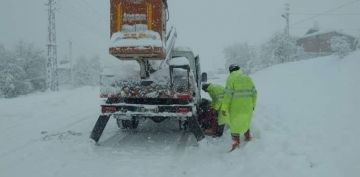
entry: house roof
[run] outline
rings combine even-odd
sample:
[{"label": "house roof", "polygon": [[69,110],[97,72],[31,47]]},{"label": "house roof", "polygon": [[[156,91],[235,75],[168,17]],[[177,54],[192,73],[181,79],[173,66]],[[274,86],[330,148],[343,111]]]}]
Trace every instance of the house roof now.
[{"label": "house roof", "polygon": [[336,32],[334,33],[340,34],[342,35],[351,37],[355,39],[356,37],[352,35],[339,30],[320,30],[320,31],[304,35],[305,36],[298,38],[301,39],[302,39],[315,36],[324,34],[331,33]]}]

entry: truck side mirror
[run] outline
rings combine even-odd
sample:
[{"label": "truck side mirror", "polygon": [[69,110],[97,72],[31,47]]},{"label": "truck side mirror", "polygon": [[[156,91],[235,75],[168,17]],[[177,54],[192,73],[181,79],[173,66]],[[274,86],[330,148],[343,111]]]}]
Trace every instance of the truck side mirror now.
[{"label": "truck side mirror", "polygon": [[207,74],[206,72],[205,72],[201,74],[201,82],[207,82],[208,79]]}]

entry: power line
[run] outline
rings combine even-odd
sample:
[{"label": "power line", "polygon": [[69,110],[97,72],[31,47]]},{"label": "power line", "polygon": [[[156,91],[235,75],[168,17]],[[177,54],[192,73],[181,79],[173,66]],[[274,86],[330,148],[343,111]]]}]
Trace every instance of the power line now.
[{"label": "power line", "polygon": [[84,3],[82,4],[86,4],[84,5],[87,6],[89,10],[93,12],[99,16],[100,18],[102,16],[99,12],[92,7],[86,0],[80,0]]},{"label": "power line", "polygon": [[[73,5],[69,7],[73,8],[72,9],[71,12],[76,12],[76,16],[82,19],[84,18],[91,19],[95,20],[102,24],[104,23],[103,17],[102,16],[99,12],[94,10],[94,8],[92,8],[88,2],[84,1],[83,0],[81,4],[80,5],[80,1],[72,1],[68,3],[70,3]],[[92,15],[91,16],[91,17],[88,16]],[[89,12],[84,12],[87,11]],[[84,15],[85,17],[82,16]],[[72,16],[74,16],[73,14]],[[78,3],[75,3],[76,2]],[[85,10],[86,9],[88,10]],[[80,13],[81,12],[83,13]]]},{"label": "power line", "polygon": [[360,15],[360,13],[291,13],[291,15],[305,15],[303,16],[310,15],[315,15],[330,16],[355,16]]},{"label": "power line", "polygon": [[327,10],[323,12],[310,17],[299,21],[294,23],[294,24],[291,25],[296,25],[300,24],[309,20],[311,20],[323,15],[324,14],[326,14],[332,11],[343,8],[344,7],[348,6],[355,3],[359,2],[360,0],[354,0],[356,1],[352,1],[345,3],[344,3],[334,8]]},{"label": "power line", "polygon": [[59,10],[59,14],[63,15],[64,17],[68,17],[68,19],[73,19],[68,21],[69,22],[79,26],[80,28],[81,26],[84,30],[85,31],[90,33],[94,35],[92,36],[100,37],[98,38],[102,39],[102,37],[103,36],[99,35],[103,33],[97,28],[94,28],[94,26],[90,26],[84,23],[75,22],[74,20],[76,19],[75,17],[69,14],[66,14],[60,11]]},{"label": "power line", "polygon": [[[353,31],[359,31],[360,29],[360,28],[342,28],[339,30]],[[308,27],[295,27],[291,29],[304,29],[308,30],[310,28]]]},{"label": "power line", "polygon": [[[66,31],[64,35],[68,37],[68,39],[70,34],[74,33],[74,30],[78,31],[82,33],[82,35],[78,36],[76,36],[77,39],[82,40],[89,40],[89,37],[97,41],[102,41],[107,44],[108,42],[108,35],[104,35],[106,34],[104,30],[99,28],[99,27],[106,26],[108,25],[99,25],[105,22],[102,19],[101,23],[99,23],[95,22],[97,21],[92,20],[92,23],[87,23],[84,21],[82,16],[86,14],[87,19],[91,18],[97,20],[100,22],[99,17],[94,13],[89,13],[90,8],[86,9],[85,10],[85,5],[80,4],[78,0],[78,2],[75,6],[71,6],[72,10],[64,11],[61,10],[57,12],[59,14],[66,19],[66,23],[63,26],[65,31]],[[82,52],[77,52],[78,54],[82,53],[85,54],[89,54],[94,52],[96,52],[92,50],[80,44],[81,45],[73,45],[74,48],[78,48]],[[74,28],[71,24],[72,24],[83,29],[84,30],[82,30],[78,28]],[[79,15],[79,12],[82,12],[81,15]],[[85,32],[88,37],[85,37]]]},{"label": "power line", "polygon": [[[95,41],[95,37],[97,41],[106,41],[106,38],[103,37],[98,33],[97,32],[88,30],[88,27],[86,27],[83,25],[74,21],[71,21],[70,19],[69,23],[71,23],[80,27],[84,29],[83,34],[86,33],[92,37]],[[76,45],[76,48],[80,48],[83,52],[86,51],[85,53],[90,53],[95,52],[88,49],[84,48],[84,46],[80,45]],[[69,39],[71,37],[67,34],[71,34],[70,30],[68,26],[64,26],[65,34]],[[83,37],[85,36],[81,35],[83,39],[88,39],[88,37]],[[61,13],[59,14],[63,15],[65,14]],[[74,30],[74,28],[70,28],[73,30]],[[75,47],[75,45],[72,46]]]}]

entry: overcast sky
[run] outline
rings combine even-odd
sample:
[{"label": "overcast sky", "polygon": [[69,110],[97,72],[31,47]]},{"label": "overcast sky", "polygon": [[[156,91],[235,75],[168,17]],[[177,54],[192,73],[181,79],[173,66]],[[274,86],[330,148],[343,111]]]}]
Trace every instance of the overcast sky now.
[{"label": "overcast sky", "polygon": [[[191,47],[201,56],[204,68],[216,65],[223,66],[223,47],[238,42],[247,42],[252,45],[258,45],[267,40],[274,32],[284,30],[285,22],[281,15],[285,10],[284,3],[290,3],[291,13],[291,34],[301,36],[317,21],[321,29],[336,29],[356,35],[360,35],[360,1],[350,0],[220,0],[168,0],[172,22],[177,29],[178,33],[177,45]],[[98,55],[104,60],[115,60],[108,55],[109,27],[109,0],[57,0],[57,36],[59,56],[59,60],[65,57],[68,52],[68,41],[73,41],[74,57]],[[10,48],[20,40],[33,43],[46,51],[47,25],[47,12],[45,4],[48,0],[0,0],[0,43]],[[318,15],[325,12],[326,14]],[[308,19],[301,23],[304,19]]]}]

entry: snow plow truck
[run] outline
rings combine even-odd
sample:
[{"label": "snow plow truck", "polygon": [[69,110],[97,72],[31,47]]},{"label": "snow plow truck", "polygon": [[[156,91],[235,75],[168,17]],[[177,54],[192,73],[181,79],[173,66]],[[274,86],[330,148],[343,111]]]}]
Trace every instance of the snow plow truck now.
[{"label": "snow plow truck", "polygon": [[101,113],[91,133],[90,138],[96,142],[98,142],[110,118],[115,118],[119,128],[132,129],[136,129],[142,120],[149,119],[157,123],[161,122],[168,119],[178,121],[180,130],[190,130],[198,141],[204,138],[204,134],[199,123],[199,107],[201,100],[201,84],[207,80],[207,73],[201,73],[199,56],[194,55],[191,49],[183,47],[175,47],[175,43],[177,36],[175,28],[167,28],[167,23],[169,17],[167,4],[166,0],[110,0],[111,10],[110,9],[111,29],[111,45],[109,48],[109,53],[120,61],[126,61],[131,60],[135,61],[139,64],[140,72],[136,78],[132,77],[127,79],[119,78],[116,72],[104,73],[101,77],[100,97],[102,98]]}]

